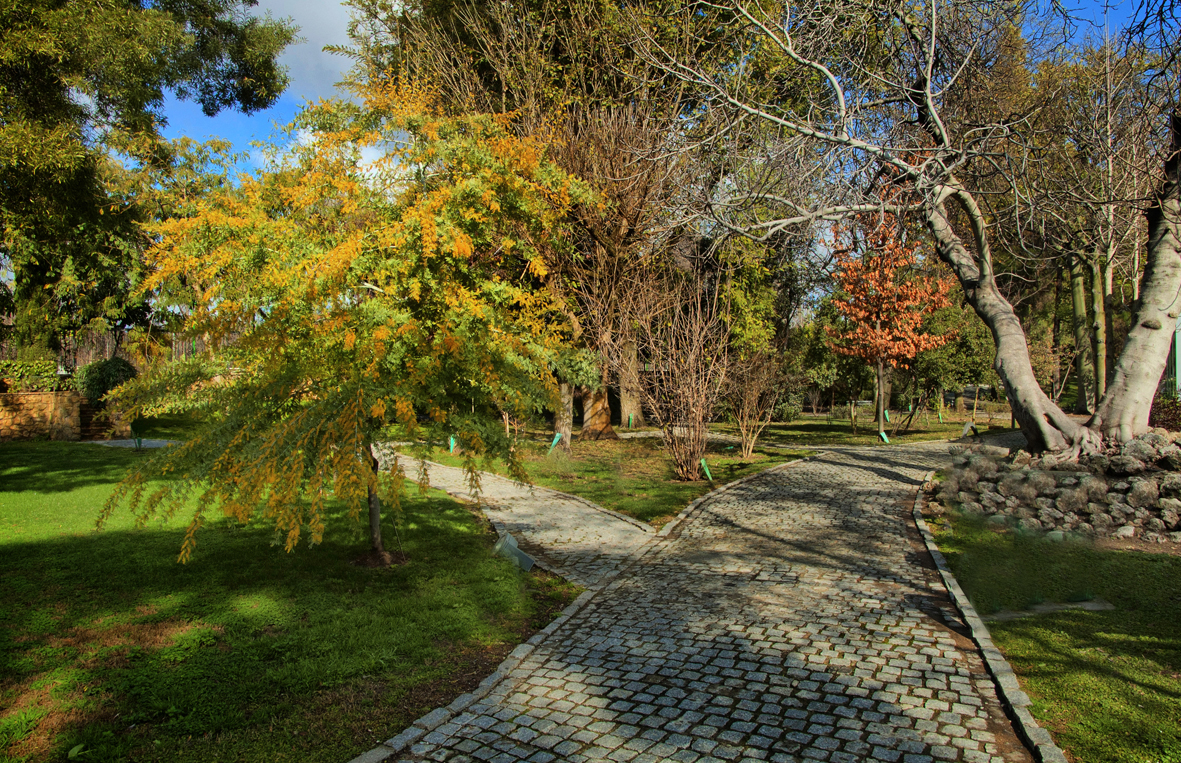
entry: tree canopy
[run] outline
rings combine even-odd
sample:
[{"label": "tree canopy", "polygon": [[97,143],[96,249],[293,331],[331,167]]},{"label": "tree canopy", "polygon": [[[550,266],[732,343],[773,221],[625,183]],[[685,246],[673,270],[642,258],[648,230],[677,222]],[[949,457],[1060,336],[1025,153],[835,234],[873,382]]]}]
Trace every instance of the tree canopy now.
[{"label": "tree canopy", "polygon": [[[565,246],[562,219],[574,202],[589,202],[588,190],[549,161],[543,141],[513,136],[504,120],[485,115],[444,117],[437,90],[384,81],[359,90],[360,107],[337,101],[308,109],[299,122],[312,135],[271,169],[193,201],[184,214],[152,226],[161,239],[147,254],[152,273],[142,288],[156,290],[167,304],[189,312],[184,331],[204,338],[208,351],[187,361],[164,363],[117,392],[130,415],[185,410],[202,412],[208,424],[199,436],[170,451],[132,477],[108,505],[108,512],[125,496],[141,515],[178,511],[193,489],[202,492],[181,559],[191,555],[195,532],[212,506],[241,521],[262,512],[290,551],[305,533],[314,544],[323,536],[326,499],[338,497],[357,515],[378,490],[370,446],[386,426],[397,423],[408,436],[444,440],[453,434],[469,453],[495,453],[515,463],[511,443],[497,423],[502,411],[521,418],[554,400],[556,390],[550,370],[570,326],[544,279],[555,251]],[[402,480],[395,465],[383,483],[387,502],[396,507]],[[144,499],[142,486],[154,475],[166,473],[180,478]],[[381,145],[386,156],[371,166],[361,162],[361,148]]]},{"label": "tree canopy", "polygon": [[[158,137],[166,92],[198,101],[208,116],[230,107],[252,112],[272,105],[288,82],[276,58],[296,33],[290,22],[250,16],[247,12],[257,0],[209,0],[143,3],[132,0],[83,0],[76,2],[17,0],[0,9],[0,254],[13,273],[16,326],[23,343],[57,345],[62,334],[112,310],[111,296],[121,303],[127,294],[126,284],[111,275],[132,272],[140,245],[135,208],[111,190],[108,143],[123,136]],[[137,158],[148,163],[160,159],[150,140]]]}]

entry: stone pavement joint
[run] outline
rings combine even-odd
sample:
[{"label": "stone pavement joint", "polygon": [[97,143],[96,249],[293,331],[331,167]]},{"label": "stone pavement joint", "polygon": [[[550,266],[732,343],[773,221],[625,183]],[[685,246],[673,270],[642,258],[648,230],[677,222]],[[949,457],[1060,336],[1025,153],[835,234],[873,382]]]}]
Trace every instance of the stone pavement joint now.
[{"label": "stone pavement joint", "polygon": [[[367,755],[364,761],[588,761],[713,763],[719,761],[934,763],[1024,763],[1033,759],[1008,720],[993,681],[911,519],[911,504],[926,472],[949,462],[945,443],[884,448],[838,449],[711,494],[669,535],[638,534],[609,549],[595,587],[506,662],[477,691],[430,715]],[[562,533],[527,507],[538,536]]]}]

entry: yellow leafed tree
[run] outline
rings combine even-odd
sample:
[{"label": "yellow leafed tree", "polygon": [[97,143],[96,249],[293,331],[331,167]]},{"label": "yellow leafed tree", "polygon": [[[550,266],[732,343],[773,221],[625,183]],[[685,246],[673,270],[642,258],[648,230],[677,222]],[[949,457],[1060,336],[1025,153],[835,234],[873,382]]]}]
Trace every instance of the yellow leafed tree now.
[{"label": "yellow leafed tree", "polygon": [[[589,200],[589,191],[549,162],[544,140],[514,136],[505,118],[482,115],[444,116],[431,89],[392,81],[359,87],[359,104],[327,101],[308,108],[296,122],[301,137],[271,168],[205,196],[153,230],[158,242],[148,254],[151,275],[144,287],[185,317],[184,332],[208,349],[192,358],[160,362],[115,395],[132,416],[192,410],[206,422],[198,437],[165,451],[129,477],[106,504],[100,524],[123,502],[143,521],[157,513],[174,514],[192,497],[197,505],[179,559],[188,560],[207,513],[216,509],[240,521],[263,516],[290,552],[304,536],[316,544],[324,533],[328,498],[343,500],[356,520],[367,507],[372,554],[386,564],[392,559],[382,544],[381,496],[396,509],[404,484],[396,462],[379,473],[372,445],[390,423],[430,440],[455,436],[465,447],[473,475],[475,454],[493,452],[513,462],[511,445],[497,423],[502,411],[518,417],[549,403],[557,392],[547,365],[565,337],[562,313],[540,281],[555,250],[566,246],[562,221],[570,204]],[[164,487],[147,489],[150,479],[169,476]]]}]

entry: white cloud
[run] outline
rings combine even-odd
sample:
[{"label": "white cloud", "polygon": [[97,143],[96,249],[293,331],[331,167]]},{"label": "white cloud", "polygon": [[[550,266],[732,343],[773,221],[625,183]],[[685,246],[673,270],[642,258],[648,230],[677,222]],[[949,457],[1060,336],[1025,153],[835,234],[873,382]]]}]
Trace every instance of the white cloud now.
[{"label": "white cloud", "polygon": [[350,67],[349,59],[343,56],[324,52],[323,47],[327,45],[346,45],[350,42],[347,33],[350,11],[346,6],[331,1],[321,2],[314,0],[261,0],[255,11],[261,13],[268,11],[277,18],[290,17],[299,28],[299,36],[306,41],[288,47],[279,61],[288,68],[292,83],[284,95],[297,100],[327,98],[336,94],[335,85]]}]

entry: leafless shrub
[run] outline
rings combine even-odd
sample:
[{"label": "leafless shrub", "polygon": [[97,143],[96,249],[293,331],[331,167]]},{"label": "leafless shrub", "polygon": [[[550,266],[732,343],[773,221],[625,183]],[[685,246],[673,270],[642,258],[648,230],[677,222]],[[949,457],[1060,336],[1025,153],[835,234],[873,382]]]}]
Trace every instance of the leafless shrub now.
[{"label": "leafless shrub", "polygon": [[707,446],[707,424],[720,397],[729,366],[728,329],[718,290],[703,277],[676,272],[660,273],[660,288],[638,290],[639,299],[658,302],[661,309],[655,310],[649,305],[638,305],[638,313],[652,317],[642,322],[637,331],[641,353],[647,360],[650,370],[641,376],[642,390],[646,406],[662,433],[673,460],[677,478],[684,480],[700,480],[702,459]]},{"label": "leafless shrub", "polygon": [[750,458],[759,435],[771,420],[773,412],[784,390],[784,378],[775,356],[770,353],[753,353],[746,357],[733,359],[725,386],[725,397],[735,418],[741,438],[741,457],[746,460]]}]

